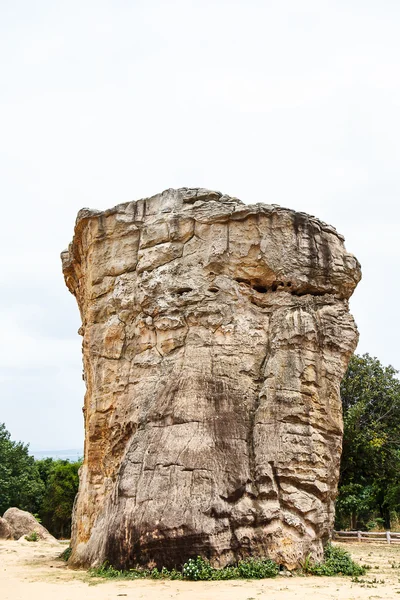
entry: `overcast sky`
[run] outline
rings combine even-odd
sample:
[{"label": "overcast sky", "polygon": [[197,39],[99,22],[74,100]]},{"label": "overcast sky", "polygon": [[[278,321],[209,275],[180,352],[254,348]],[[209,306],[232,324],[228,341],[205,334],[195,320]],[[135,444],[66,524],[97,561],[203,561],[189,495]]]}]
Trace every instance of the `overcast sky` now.
[{"label": "overcast sky", "polygon": [[400,368],[399,324],[400,196],[399,164],[400,152],[400,2],[396,0],[74,0],[0,0],[0,179],[2,226],[0,240],[0,319],[2,342],[0,348],[0,422],[4,421],[13,438],[31,443],[31,449],[59,449],[83,446],[81,357],[78,308],[63,282],[59,253],[71,241],[76,213],[82,206],[103,209],[173,187],[202,186],[237,196],[245,202],[275,203],[316,215],[346,235],[346,246],[362,263],[363,278],[350,304],[360,331],[358,352],[374,354],[384,363]]}]

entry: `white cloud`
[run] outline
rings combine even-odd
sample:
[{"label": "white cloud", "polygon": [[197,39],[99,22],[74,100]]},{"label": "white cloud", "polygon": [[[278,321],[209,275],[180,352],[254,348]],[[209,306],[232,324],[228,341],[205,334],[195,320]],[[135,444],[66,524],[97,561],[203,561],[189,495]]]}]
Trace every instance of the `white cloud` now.
[{"label": "white cloud", "polygon": [[76,439],[82,435],[80,408],[82,397],[78,311],[62,280],[59,253],[71,239],[76,212],[83,206],[103,208],[173,187],[197,185],[221,190],[247,201],[274,202],[319,216],[345,234],[347,246],[361,260],[364,276],[351,304],[361,332],[360,348],[400,368],[396,299],[400,294],[398,271],[400,246],[396,237],[400,214],[399,194],[400,82],[400,4],[387,0],[381,2],[312,0],[276,2],[237,0],[104,2],[97,1],[58,3],[5,0],[0,6],[0,86],[0,179],[1,183],[0,298],[2,345],[0,349],[0,419],[9,423],[14,436],[28,440],[29,430],[45,445],[63,436]]},{"label": "white cloud", "polygon": [[0,358],[1,371],[3,372],[7,369],[17,369],[21,371],[25,369],[53,369],[62,367],[77,368],[81,367],[80,353],[81,349],[80,339],[77,335],[75,339],[58,339],[43,337],[29,333],[30,328],[34,328],[34,322],[41,314],[41,309],[39,305],[21,305],[0,316],[0,329],[1,333]]}]

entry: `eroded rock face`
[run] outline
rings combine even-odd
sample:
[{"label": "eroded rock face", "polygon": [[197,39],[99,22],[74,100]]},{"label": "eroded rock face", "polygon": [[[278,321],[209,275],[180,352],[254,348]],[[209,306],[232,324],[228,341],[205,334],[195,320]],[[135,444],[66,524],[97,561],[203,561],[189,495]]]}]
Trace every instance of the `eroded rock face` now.
[{"label": "eroded rock face", "polygon": [[207,190],[183,188],[101,212],[84,209],[78,215],[72,245],[62,255],[66,285],[76,297],[82,317],[83,355],[87,392],[85,398],[85,454],[74,518],[71,564],[93,566],[107,560],[121,569],[137,564],[177,565],[200,553],[218,567],[249,554],[270,557],[292,569],[309,553],[318,560],[333,524],[342,435],[340,382],[357,341],[357,330],[348,310],[348,300],[360,278],[359,263],[344,248],[343,239],[333,228],[305,214],[269,205],[245,205],[240,200]]},{"label": "eroded rock face", "polygon": [[6,539],[4,540],[12,539],[12,530],[9,524],[6,520],[1,517],[0,518],[0,539]]}]

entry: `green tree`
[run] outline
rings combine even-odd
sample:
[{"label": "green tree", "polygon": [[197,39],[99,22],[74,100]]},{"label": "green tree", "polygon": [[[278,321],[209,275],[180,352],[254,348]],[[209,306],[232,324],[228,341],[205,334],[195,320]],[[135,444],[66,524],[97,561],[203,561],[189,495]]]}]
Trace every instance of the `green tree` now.
[{"label": "green tree", "polygon": [[399,508],[400,492],[400,382],[397,376],[397,372],[392,366],[384,367],[377,359],[366,354],[362,356],[354,355],[350,361],[348,369],[341,385],[344,426],[343,448],[337,507],[337,524],[341,525],[346,518],[350,519],[350,525],[353,529],[360,524],[364,524],[374,510],[379,512],[386,528],[390,529],[390,512]]},{"label": "green tree", "polygon": [[39,511],[40,518],[45,526],[57,537],[65,537],[70,535],[71,527],[71,521],[73,504],[78,490],[79,480],[79,469],[82,462],[70,462],[67,460],[59,460],[45,459],[39,462],[39,469],[46,484],[43,501]]},{"label": "green tree", "polygon": [[44,486],[33,457],[29,455],[28,446],[20,442],[11,441],[11,437],[4,424],[0,423],[0,516],[10,507],[16,507],[33,513],[37,512],[43,496]]},{"label": "green tree", "polygon": [[36,466],[38,470],[40,477],[46,488],[50,475],[54,467],[55,463],[54,459],[50,457],[36,460]]}]

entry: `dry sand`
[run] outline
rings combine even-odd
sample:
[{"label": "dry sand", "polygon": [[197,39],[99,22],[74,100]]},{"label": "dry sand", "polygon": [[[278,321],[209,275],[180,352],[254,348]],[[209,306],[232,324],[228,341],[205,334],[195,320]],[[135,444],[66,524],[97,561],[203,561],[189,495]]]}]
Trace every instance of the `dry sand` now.
[{"label": "dry sand", "polygon": [[364,583],[352,582],[350,577],[319,578],[315,577],[288,577],[280,576],[272,580],[214,582],[158,581],[149,580],[127,581],[113,581],[93,578],[83,571],[73,571],[67,568],[64,562],[56,558],[67,545],[53,545],[42,542],[32,542],[0,541],[0,600],[105,600],[118,598],[156,600],[175,598],[186,600],[256,600],[266,598],[270,600],[284,600],[337,599],[344,600],[375,599],[400,599],[400,546],[357,544],[346,545],[356,559],[372,567],[362,579]]}]

